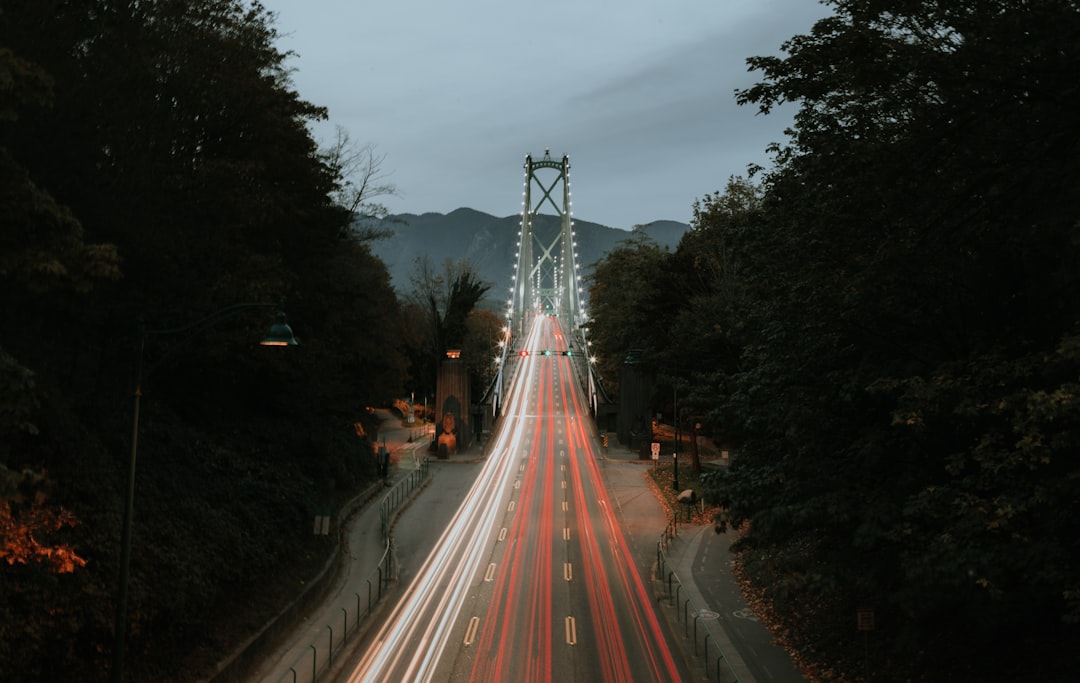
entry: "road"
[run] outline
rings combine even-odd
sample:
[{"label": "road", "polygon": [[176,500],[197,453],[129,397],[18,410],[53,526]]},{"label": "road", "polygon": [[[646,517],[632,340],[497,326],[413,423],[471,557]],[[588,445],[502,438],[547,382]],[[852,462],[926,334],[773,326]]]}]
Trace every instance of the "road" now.
[{"label": "road", "polygon": [[352,672],[343,679],[350,681],[599,681],[689,681],[682,660],[672,655],[648,592],[618,523],[600,473],[596,434],[567,357],[560,354],[567,346],[555,319],[537,318],[524,345],[531,354],[520,359],[496,433],[492,435],[486,461],[447,528]]}]

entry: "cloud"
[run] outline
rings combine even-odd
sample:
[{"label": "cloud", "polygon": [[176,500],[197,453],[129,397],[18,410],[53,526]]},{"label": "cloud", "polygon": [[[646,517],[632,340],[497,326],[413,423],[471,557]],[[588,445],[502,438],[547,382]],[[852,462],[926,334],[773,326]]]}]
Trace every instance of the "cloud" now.
[{"label": "cloud", "polygon": [[519,211],[524,154],[571,154],[575,215],[621,228],[659,218],[688,219],[694,198],[722,188],[731,174],[743,174],[748,163],[767,163],[765,147],[780,141],[791,120],[787,110],[763,118],[754,108],[735,105],[734,90],[751,86],[759,76],[747,72],[747,56],[779,53],[782,41],[806,31],[828,10],[812,0],[678,0],[664,3],[642,0],[554,0],[540,5],[513,0],[463,0],[457,3],[408,0],[373,5],[345,0],[265,0],[270,9],[280,9],[285,48],[297,51],[295,80],[302,97],[329,109],[331,121],[316,126],[316,136],[329,141],[335,125],[343,125],[355,140],[376,144],[402,195],[386,202],[391,210],[403,212],[450,211],[463,205],[503,216]]}]

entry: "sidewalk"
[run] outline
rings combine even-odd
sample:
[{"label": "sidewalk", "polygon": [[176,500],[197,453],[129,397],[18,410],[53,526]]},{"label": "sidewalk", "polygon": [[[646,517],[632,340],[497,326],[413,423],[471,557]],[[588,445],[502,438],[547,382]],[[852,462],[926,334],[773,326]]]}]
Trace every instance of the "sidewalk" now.
[{"label": "sidewalk", "polygon": [[[721,672],[720,680],[730,680],[733,673],[739,683],[796,683],[806,680],[795,667],[789,654],[781,648],[745,603],[732,571],[729,549],[734,538],[727,534],[717,535],[712,525],[681,523],[674,527],[668,526],[673,515],[649,487],[647,497],[629,480],[612,473],[609,487],[619,503],[622,525],[636,553],[646,556],[647,566],[640,564],[644,578],[651,576],[659,611],[673,634],[682,639],[683,654],[696,673],[708,673],[708,680],[717,680],[718,664]],[[634,470],[644,483],[653,464],[609,438],[609,448],[601,450],[604,461]],[[726,663],[718,660],[721,652]]]},{"label": "sidewalk", "polygon": [[[339,535],[341,551],[335,562],[329,562],[322,576],[327,585],[321,589],[314,587],[295,604],[310,603],[293,614],[295,605],[265,627],[235,659],[250,659],[244,676],[226,671],[212,678],[212,683],[310,683],[329,666],[376,621],[396,573],[395,560],[383,537],[383,508],[392,509],[388,523],[425,485],[418,470],[434,460],[428,450],[433,426],[409,425],[389,411],[380,410],[381,425],[377,445],[385,444],[391,456],[387,483],[379,482],[353,499],[351,511],[343,513],[339,528],[330,531]],[[449,461],[471,461],[482,455],[482,444],[474,444],[463,453],[452,456]]]}]

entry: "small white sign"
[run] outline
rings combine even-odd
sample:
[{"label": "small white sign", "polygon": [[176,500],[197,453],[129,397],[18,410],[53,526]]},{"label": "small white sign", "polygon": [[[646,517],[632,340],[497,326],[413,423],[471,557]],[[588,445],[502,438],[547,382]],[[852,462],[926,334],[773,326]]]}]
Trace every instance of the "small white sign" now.
[{"label": "small white sign", "polygon": [[651,442],[651,449],[652,459],[656,460],[659,459],[660,449],[660,443],[656,442]]}]

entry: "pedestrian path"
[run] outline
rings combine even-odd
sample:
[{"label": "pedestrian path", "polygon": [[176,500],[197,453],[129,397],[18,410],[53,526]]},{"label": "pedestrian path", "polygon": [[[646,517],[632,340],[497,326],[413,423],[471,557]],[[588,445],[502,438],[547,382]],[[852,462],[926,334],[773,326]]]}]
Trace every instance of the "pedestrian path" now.
[{"label": "pedestrian path", "polygon": [[715,680],[729,680],[741,683],[756,683],[756,679],[724,625],[721,616],[728,607],[707,599],[698,585],[699,578],[704,578],[710,567],[702,566],[695,572],[694,559],[705,533],[713,533],[711,526],[682,526],[681,531],[686,537],[666,534],[659,542],[655,577],[659,602],[664,606],[665,616],[676,624],[676,630],[691,641],[693,651],[687,653]]},{"label": "pedestrian path", "polygon": [[337,550],[322,572],[309,583],[307,590],[255,635],[228,660],[220,664],[218,673],[210,679],[211,683],[311,683],[344,651],[343,646],[360,632],[367,629],[395,573],[394,558],[387,535],[395,514],[426,485],[430,472],[427,450],[431,440],[421,427],[407,427],[389,411],[379,411],[382,422],[378,446],[385,446],[390,453],[388,476],[354,497],[338,514],[330,533],[338,537]]},{"label": "pedestrian path", "polygon": [[[611,467],[606,478],[622,512],[620,522],[638,553],[651,553],[651,559],[642,570],[645,576],[652,575],[655,596],[662,616],[667,620],[672,633],[681,638],[685,656],[707,680],[737,683],[797,683],[805,681],[786,652],[747,606],[737,583],[731,563],[730,547],[735,538],[730,533],[717,535],[712,524],[676,524],[668,507],[649,489],[647,495],[641,495],[641,482],[646,480],[653,463],[611,440],[602,457]],[[635,483],[625,475],[615,475],[615,468],[624,468],[634,473]],[[642,538],[648,538],[647,546],[642,547]]]},{"label": "pedestrian path", "polygon": [[384,533],[391,522],[389,518],[423,486],[427,478],[423,448],[427,445],[421,441],[402,448],[396,455],[397,465],[391,468],[388,483],[373,499],[361,506],[344,521],[341,533],[341,551],[335,579],[304,615],[292,625],[278,648],[266,653],[267,657],[247,680],[263,683],[311,683],[340,656],[346,643],[370,626],[371,618],[394,576],[393,555],[388,537]]}]

